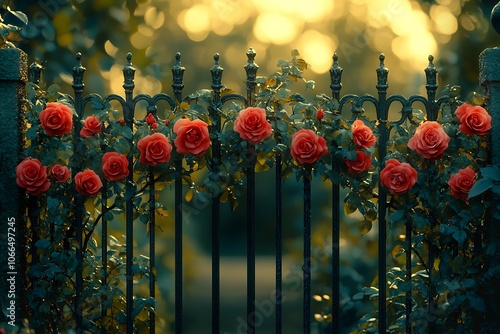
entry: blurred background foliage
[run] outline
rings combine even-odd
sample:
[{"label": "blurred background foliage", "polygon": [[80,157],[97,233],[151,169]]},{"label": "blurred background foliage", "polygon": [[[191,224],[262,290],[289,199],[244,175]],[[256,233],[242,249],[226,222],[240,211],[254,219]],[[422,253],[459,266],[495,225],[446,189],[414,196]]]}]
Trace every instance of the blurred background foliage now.
[{"label": "blurred background foliage", "polygon": [[[28,15],[30,24],[22,29],[23,40],[16,45],[28,53],[30,61],[44,62],[44,80],[47,84],[58,83],[63,92],[71,92],[71,70],[75,64],[75,54],[82,51],[82,63],[87,69],[85,76],[86,92],[105,94],[122,92],[122,69],[129,51],[133,53],[132,62],[137,69],[135,93],[155,94],[161,92],[171,93],[172,78],[171,69],[175,62],[174,53],[181,52],[182,65],[186,67],[184,95],[210,86],[214,52],[220,53],[220,64],[224,69],[223,82],[227,88],[244,93],[246,52],[250,46],[257,52],[256,61],[260,68],[258,74],[265,75],[275,72],[278,59],[288,59],[291,49],[297,49],[310,65],[305,77],[316,82],[316,91],[328,94],[333,53],[338,52],[340,66],[344,68],[342,93],[375,94],[376,77],[375,70],[379,64],[378,56],[383,51],[389,71],[389,94],[425,94],[425,76],[423,70],[428,64],[428,55],[433,54],[438,71],[438,82],[441,90],[448,84],[461,85],[464,94],[478,89],[478,55],[483,49],[500,44],[499,38],[490,26],[488,15],[497,1],[463,0],[307,0],[93,0],[5,0],[0,2]],[[186,333],[200,333],[210,326],[210,228],[209,223],[210,211],[208,207],[185,215],[185,254],[186,268],[185,315]],[[357,216],[353,214],[343,220],[341,242],[342,320],[345,331],[355,328],[357,320],[363,313],[363,306],[352,302],[350,298],[364,286],[369,286],[376,275],[377,259],[376,228],[361,237],[358,231]],[[290,179],[285,184],[286,201],[284,241],[285,253],[285,295],[288,299],[283,312],[301,314],[300,295],[292,283],[294,275],[300,275],[302,200],[301,185]],[[315,180],[313,199],[314,205],[313,254],[316,258],[314,293],[328,294],[330,234],[330,185]],[[168,328],[172,313],[173,281],[172,277],[173,258],[167,255],[173,252],[173,214],[158,217],[163,234],[158,234],[157,252],[163,256],[159,263],[159,302],[158,313]],[[244,318],[244,273],[244,260],[222,262],[222,283],[235,284],[242,294],[230,296],[229,288],[223,290],[222,302],[226,312],[222,312],[223,331],[234,333],[240,324],[238,317]],[[235,213],[224,207],[222,230],[222,253],[224,257],[245,256],[245,209],[243,198]],[[274,202],[265,186],[258,189],[257,253],[262,256],[272,256],[274,251]],[[273,287],[274,266],[271,261],[268,267],[257,269],[257,285],[265,289],[264,296],[268,296]],[[137,252],[146,252],[147,236],[143,227],[139,227]],[[258,174],[258,184],[272,184],[272,172]],[[259,331],[272,333],[274,320],[270,314]],[[289,316],[286,323],[292,328],[301,328],[299,317]],[[163,192],[162,199],[172,208],[170,192]],[[115,224],[115,235],[120,235],[122,226]],[[7,15],[4,20],[14,22],[17,18]],[[324,304],[327,299],[317,298]]]}]

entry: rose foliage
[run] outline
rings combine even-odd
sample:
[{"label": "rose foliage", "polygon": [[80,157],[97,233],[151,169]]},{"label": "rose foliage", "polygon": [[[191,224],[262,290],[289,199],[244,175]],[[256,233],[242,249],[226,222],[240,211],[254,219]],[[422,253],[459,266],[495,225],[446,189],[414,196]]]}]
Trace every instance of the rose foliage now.
[{"label": "rose foliage", "polygon": [[[19,186],[25,189],[38,209],[27,212],[31,223],[38,221],[35,249],[39,260],[30,262],[29,274],[30,305],[36,317],[31,326],[47,329],[43,326],[68,326],[72,315],[66,305],[72,301],[76,266],[75,247],[75,199],[80,199],[85,205],[83,217],[84,323],[88,330],[123,328],[123,254],[124,245],[114,237],[107,266],[103,268],[94,234],[97,226],[122,214],[128,202],[134,205],[134,218],[149,226],[154,215],[165,215],[166,209],[154,194],[178,179],[182,179],[185,202],[189,206],[204,206],[215,196],[235,209],[249,168],[259,173],[275,167],[278,154],[282,159],[282,173],[285,178],[295,174],[297,180],[316,177],[345,189],[344,214],[359,213],[359,233],[366,234],[378,220],[378,205],[383,188],[387,197],[388,245],[391,256],[388,271],[388,322],[393,333],[401,332],[404,325],[406,291],[412,291],[412,328],[423,328],[424,324],[434,324],[442,333],[468,332],[486,312],[484,291],[489,271],[499,269],[484,267],[481,256],[488,203],[486,194],[468,199],[468,193],[487,161],[487,142],[491,119],[484,108],[484,100],[477,96],[466,103],[459,100],[456,86],[446,90],[447,96],[437,107],[438,120],[427,119],[425,111],[404,108],[400,120],[383,123],[373,119],[359,107],[359,97],[351,96],[340,101],[313,91],[314,84],[302,77],[307,65],[294,50],[291,61],[280,61],[276,72],[266,77],[257,77],[253,103],[249,107],[236,98],[222,105],[210,90],[203,90],[190,94],[165,110],[150,108],[139,117],[127,119],[121,111],[113,109],[109,98],[94,95],[87,99],[86,116],[76,116],[72,98],[59,93],[57,87],[43,88],[29,84],[25,157],[16,170]],[[154,310],[154,300],[136,297],[136,326],[147,326],[147,313]],[[357,332],[372,332],[376,326],[376,307],[361,318]],[[376,287],[369,287],[351,297],[350,302],[372,305],[370,300],[377,292]],[[150,275],[147,259],[134,258],[134,280]],[[409,273],[404,267],[404,252],[411,252],[412,263]],[[403,233],[408,225],[412,236],[410,249]],[[195,181],[191,175],[204,170],[205,179]],[[98,307],[103,297],[107,314],[103,317]],[[387,156],[380,156],[380,145],[386,145]],[[223,89],[222,96],[234,94],[230,89]],[[347,115],[348,104],[357,112]],[[294,89],[304,91],[304,81],[307,94],[294,93]],[[381,132],[387,133],[386,142],[381,142]],[[429,318],[429,302],[433,308],[433,318]],[[58,317],[46,316],[56,309]],[[100,285],[104,273],[108,284]],[[148,190],[154,181],[153,194]]]}]

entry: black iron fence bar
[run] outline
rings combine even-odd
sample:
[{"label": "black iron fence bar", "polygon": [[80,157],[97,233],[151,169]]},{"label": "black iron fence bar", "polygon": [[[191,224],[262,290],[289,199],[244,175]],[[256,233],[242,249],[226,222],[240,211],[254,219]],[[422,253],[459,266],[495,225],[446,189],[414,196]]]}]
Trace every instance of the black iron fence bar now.
[{"label": "black iron fence bar", "polygon": [[[332,182],[332,202],[331,206],[332,218],[332,277],[331,276],[332,294],[331,298],[332,304],[332,320],[331,333],[340,333],[340,186],[338,183]],[[340,98],[340,91],[342,87],[341,78],[343,69],[338,64],[338,56],[336,52],[333,57],[333,64],[330,70],[332,98],[338,102]],[[338,174],[340,171],[340,164],[337,158],[334,157],[332,169]]]},{"label": "black iron fence bar", "polygon": [[255,311],[255,172],[254,168],[255,162],[255,149],[254,144],[247,143],[247,148],[251,165],[247,168],[247,333],[251,334],[255,333],[255,322],[256,318]]},{"label": "black iron fence bar", "polygon": [[[132,272],[133,258],[133,220],[134,222],[133,213],[134,207],[132,195],[126,201],[126,286],[126,334],[133,334],[133,320],[132,316],[133,312],[133,276]],[[133,130],[134,109],[133,100],[133,91],[135,87],[134,81],[135,69],[131,64],[132,54],[128,52],[127,57],[128,62],[123,69],[124,81],[123,87],[125,92],[124,117],[126,126]],[[133,159],[131,154],[128,158],[129,160],[129,174],[126,186],[126,192],[134,192],[133,165]],[[132,139],[129,139],[130,146],[133,147]]]},{"label": "black iron fence bar", "polygon": [[303,222],[303,282],[303,324],[304,334],[310,334],[311,324],[311,181],[312,175],[310,167],[307,167],[303,177]]},{"label": "black iron fence bar", "polygon": [[[82,303],[83,281],[83,254],[82,250],[83,224],[83,209],[84,201],[81,195],[75,195],[75,218],[77,246],[76,253],[77,261],[75,295],[75,309],[76,331],[78,334],[83,333],[83,314]],[[73,69],[73,82],[72,86],[75,95],[74,104],[75,110],[77,114],[77,120],[75,123],[75,128],[76,138],[74,142],[75,147],[74,152],[80,152],[79,147],[81,144],[79,140],[81,125],[80,121],[82,118],[84,110],[83,105],[82,93],[85,86],[83,82],[83,76],[85,69],[81,64],[81,54],[77,52],[76,56],[77,64]],[[76,164],[73,173],[73,177],[79,172],[80,166],[78,156],[73,160]]]},{"label": "black iron fence bar", "polygon": [[[156,227],[155,220],[156,203],[155,194],[155,189],[154,172],[152,167],[150,167],[149,174],[149,267],[149,293],[151,298],[155,299],[155,283],[156,279],[155,274],[155,231]],[[155,312],[150,310],[149,315],[149,327],[150,334],[155,334]]]},{"label": "black iron fence bar", "polygon": [[[107,286],[108,282],[107,281],[107,256],[108,248],[107,250],[108,236],[108,222],[106,218],[107,204],[107,191],[108,193],[107,185],[107,181],[103,179],[103,187],[101,191],[101,201],[102,223],[101,240],[102,238],[101,247],[102,264],[101,277],[101,286]],[[107,314],[106,303],[102,302],[101,309],[101,315],[102,319],[105,319]],[[102,325],[101,332],[103,334],[107,332],[104,325],[103,327]],[[108,296],[102,295],[103,299],[106,300]]]},{"label": "black iron fence bar", "polygon": [[[255,164],[256,160],[255,145],[248,143],[249,166],[246,172],[247,176],[247,333],[251,334],[255,333],[255,321],[256,317],[255,312]],[[247,52],[248,63],[244,66],[247,76],[246,86],[247,94],[247,102],[248,106],[253,106],[253,95],[255,94],[256,80],[256,75],[258,67],[254,60],[256,54],[253,49],[249,49]]]},{"label": "black iron fence bar", "polygon": [[275,193],[276,205],[275,209],[276,233],[275,239],[276,275],[275,279],[276,291],[276,321],[276,334],[282,334],[282,159],[281,152],[276,152],[276,163],[275,180],[276,186]]},{"label": "black iron fence bar", "polygon": [[[212,200],[212,333],[220,333],[220,196],[215,196]],[[222,105],[221,98],[221,90],[223,87],[221,81],[223,69],[219,64],[219,53],[214,54],[214,64],[210,71],[212,76],[212,82],[211,86],[213,93],[212,105],[209,110],[211,114],[214,123],[211,127],[212,141],[212,170],[215,174],[219,172],[220,154],[220,143],[217,135],[220,130],[220,118],[219,111]]]},{"label": "black iron fence bar", "polygon": [[[379,263],[378,267],[379,281],[378,312],[379,310],[379,333],[386,333],[386,268],[387,264],[386,253],[386,229],[387,189],[380,184],[379,191],[379,200],[378,215],[379,219],[378,238],[378,244],[379,248],[378,253]],[[388,135],[387,121],[388,113],[388,107],[386,101],[386,95],[388,86],[387,81],[388,70],[384,64],[385,55],[381,53],[380,58],[380,65],[377,71],[377,83],[376,87],[378,91],[378,99],[377,118],[379,122],[379,154],[378,159],[381,163],[385,159],[386,155]]]},{"label": "black iron fence bar", "polygon": [[[406,243],[405,247],[406,263],[406,279],[411,285],[412,269],[412,222],[407,220],[406,227],[406,237],[405,235]],[[412,334],[411,318],[412,308],[412,290],[410,287],[406,293],[405,310],[405,334]]]},{"label": "black iron fence bar", "polygon": [[[175,163],[175,167],[177,175],[175,182],[175,238],[175,306],[175,334],[181,334],[183,329],[183,268],[182,229],[182,160],[178,159]],[[183,76],[185,69],[180,62],[181,55],[178,51],[175,55],[176,62],[172,69],[173,79],[173,83],[172,85],[176,102],[179,103],[182,101],[182,91],[184,86],[183,81]]]}]

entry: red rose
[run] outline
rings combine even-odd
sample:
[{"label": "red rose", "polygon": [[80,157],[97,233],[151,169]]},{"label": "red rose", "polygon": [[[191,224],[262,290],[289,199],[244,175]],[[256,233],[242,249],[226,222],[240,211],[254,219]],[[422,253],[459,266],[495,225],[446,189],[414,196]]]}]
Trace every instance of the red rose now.
[{"label": "red rose", "polygon": [[169,141],[167,137],[161,133],[154,133],[143,138],[138,141],[137,146],[140,152],[140,162],[145,165],[155,166],[155,165],[170,161],[170,155],[172,150],[172,146]]},{"label": "red rose", "polygon": [[355,160],[352,160],[346,159],[345,162],[348,168],[348,172],[351,174],[356,175],[368,170],[370,168],[372,160],[372,157],[366,154],[364,151],[360,150],[356,150],[357,155]]},{"label": "red rose", "polygon": [[119,121],[120,124],[123,125],[125,124],[125,120],[122,118],[120,118]]},{"label": "red rose", "polygon": [[151,124],[151,129],[156,130],[159,125],[159,124],[155,122],[156,123]]},{"label": "red rose", "polygon": [[145,120],[147,124],[151,125],[157,122],[156,121],[156,120],[153,114],[151,113],[149,113],[146,118]]},{"label": "red rose", "polygon": [[66,105],[59,102],[50,102],[46,104],[45,109],[41,111],[39,117],[41,125],[47,134],[52,137],[57,136],[61,136],[70,133],[72,128],[73,113],[71,109]]},{"label": "red rose", "polygon": [[234,123],[234,131],[238,132],[242,139],[254,144],[261,142],[265,139],[270,136],[272,132],[272,128],[266,117],[266,112],[264,109],[255,107],[249,107],[240,111],[238,116]]},{"label": "red rose", "polygon": [[111,181],[119,181],[125,179],[129,174],[129,163],[127,157],[121,154],[114,152],[108,152],[103,155],[102,160],[102,166],[103,172],[106,178]]},{"label": "red rose", "polygon": [[376,142],[376,137],[370,127],[366,126],[362,120],[355,120],[351,127],[353,138],[355,144],[360,147],[367,148],[374,146]]},{"label": "red rose", "polygon": [[169,121],[167,118],[164,122],[164,123],[167,127],[169,125]]},{"label": "red rose", "polygon": [[395,159],[388,159],[385,167],[380,174],[380,178],[381,184],[387,187],[389,191],[393,194],[401,194],[411,189],[416,182],[418,177],[416,170],[408,163],[402,163]]},{"label": "red rose", "polygon": [[80,132],[80,136],[83,138],[87,138],[91,137],[100,132],[102,128],[102,124],[94,115],[87,117],[84,122],[84,124]]},{"label": "red rose", "polygon": [[459,129],[460,129],[462,133],[469,135],[475,135],[484,136],[487,131],[491,129],[491,122],[492,118],[484,108],[480,106],[473,106],[469,104],[463,104],[456,109],[455,114],[459,119],[460,123]]},{"label": "red rose", "polygon": [[192,120],[185,119],[179,119],[174,125],[173,130],[177,135],[174,141],[177,152],[181,154],[193,154],[197,156],[202,156],[209,147],[211,143],[209,136],[208,125],[200,119]]},{"label": "red rose", "polygon": [[477,173],[473,170],[469,168],[465,168],[459,170],[456,174],[452,174],[449,179],[448,184],[451,189],[451,193],[454,198],[460,199],[468,203],[468,194],[470,190],[476,181]]},{"label": "red rose", "polygon": [[68,167],[59,165],[60,164],[57,164],[49,168],[49,175],[54,181],[62,183],[69,179],[71,175],[69,170]]},{"label": "red rose", "polygon": [[314,131],[307,129],[302,129],[295,133],[292,138],[291,149],[291,153],[292,157],[298,161],[303,164],[312,164],[316,162],[319,158],[327,154],[328,150],[327,148],[325,139],[322,137],[317,135]]},{"label": "red rose", "polygon": [[80,172],[75,175],[75,187],[77,192],[83,195],[93,197],[97,195],[99,191],[103,186],[102,182],[97,174],[93,170],[87,169],[86,171]]},{"label": "red rose", "polygon": [[450,138],[438,122],[432,121],[426,121],[417,128],[414,135],[407,144],[410,149],[415,150],[426,159],[436,160],[442,157],[448,145]]},{"label": "red rose", "polygon": [[316,118],[319,120],[323,119],[324,115],[324,113],[323,109],[318,109],[316,113]]},{"label": "red rose", "polygon": [[46,191],[50,186],[50,181],[47,176],[46,166],[45,168],[38,159],[26,158],[16,167],[16,183],[21,187],[27,190],[30,195],[35,196],[41,193]]}]

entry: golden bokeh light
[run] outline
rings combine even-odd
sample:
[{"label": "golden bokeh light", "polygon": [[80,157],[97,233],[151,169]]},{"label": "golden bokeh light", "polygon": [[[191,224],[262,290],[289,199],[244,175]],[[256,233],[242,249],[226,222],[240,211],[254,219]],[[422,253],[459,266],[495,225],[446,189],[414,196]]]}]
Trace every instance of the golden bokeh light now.
[{"label": "golden bokeh light", "polygon": [[256,18],[253,30],[254,35],[260,42],[282,45],[290,43],[296,38],[302,27],[295,21],[291,18],[283,15],[270,12],[263,12]]},{"label": "golden bokeh light", "polygon": [[150,26],[153,29],[158,29],[163,26],[163,25],[165,21],[165,14],[157,9],[156,7],[152,7],[148,8],[144,15],[144,19],[146,24]]},{"label": "golden bokeh light", "polygon": [[458,29],[458,23],[456,18],[454,14],[450,10],[447,6],[439,5],[433,5],[431,8],[430,15],[433,21],[435,30],[439,33],[446,35],[451,35],[455,33]]},{"label": "golden bokeh light", "polygon": [[320,74],[328,72],[332,65],[332,57],[339,43],[328,36],[321,33],[316,30],[308,30],[301,34],[297,44],[302,56],[311,64],[311,70],[316,73]]}]

